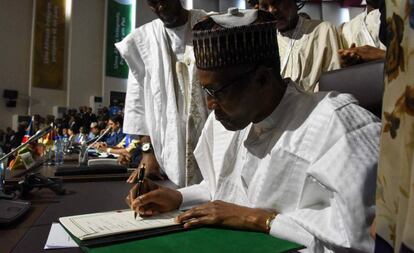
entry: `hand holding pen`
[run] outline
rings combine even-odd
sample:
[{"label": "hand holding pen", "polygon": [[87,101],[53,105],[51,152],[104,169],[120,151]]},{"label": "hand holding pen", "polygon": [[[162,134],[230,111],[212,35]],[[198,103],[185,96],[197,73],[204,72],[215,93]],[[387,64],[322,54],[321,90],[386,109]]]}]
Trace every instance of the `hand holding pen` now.
[{"label": "hand holding pen", "polygon": [[161,186],[145,178],[145,172],[146,168],[144,163],[139,170],[138,181],[131,190],[126,200],[127,204],[135,211],[135,219],[138,212],[140,216],[145,217],[151,216],[170,211],[178,209],[182,202],[182,196],[180,192],[166,187]]},{"label": "hand holding pen", "polygon": [[[140,197],[143,193],[143,189],[145,173],[145,165],[144,163],[140,169],[137,183],[138,192],[137,193],[137,197]],[[135,219],[137,214],[135,212],[134,217]]]},{"label": "hand holding pen", "polygon": [[[143,193],[144,182],[145,174],[145,164],[142,164],[141,168],[139,168],[139,175],[137,179],[137,181],[135,185],[129,192],[129,194],[127,198],[126,199],[127,204],[134,210],[132,206],[132,202],[136,201]],[[135,210],[134,217],[135,218],[137,218],[137,210]]]}]

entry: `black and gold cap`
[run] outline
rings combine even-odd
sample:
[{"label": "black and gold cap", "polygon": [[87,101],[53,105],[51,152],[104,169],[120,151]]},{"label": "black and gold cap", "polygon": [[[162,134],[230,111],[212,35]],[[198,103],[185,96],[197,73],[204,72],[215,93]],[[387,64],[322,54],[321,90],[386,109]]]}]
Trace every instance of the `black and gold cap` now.
[{"label": "black and gold cap", "polygon": [[240,10],[236,8],[230,8],[227,13],[209,16],[208,21],[204,20],[199,23],[206,22],[213,23],[215,27],[208,26],[204,29],[202,25],[195,25],[193,32],[193,41],[195,58],[197,67],[201,69],[214,69],[231,66],[246,64],[254,64],[273,61],[280,62],[277,40],[277,34],[274,21],[272,19],[268,20],[260,21],[261,14],[268,14],[259,10]]}]

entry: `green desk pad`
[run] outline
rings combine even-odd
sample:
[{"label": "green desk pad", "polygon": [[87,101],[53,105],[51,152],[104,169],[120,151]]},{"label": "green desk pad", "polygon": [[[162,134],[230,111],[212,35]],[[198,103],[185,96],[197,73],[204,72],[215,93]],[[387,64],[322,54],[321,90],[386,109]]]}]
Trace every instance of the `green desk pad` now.
[{"label": "green desk pad", "polygon": [[179,232],[150,238],[114,244],[107,246],[89,248],[87,247],[81,247],[82,251],[89,253],[138,253],[142,252],[149,253],[168,253],[172,252],[187,253],[215,253],[220,252],[233,253],[231,252],[240,253],[264,253],[269,252],[276,253],[289,252],[293,250],[297,250],[303,248],[302,246],[291,242],[276,238],[266,234],[261,233],[223,229],[209,228],[200,228],[183,232]]}]

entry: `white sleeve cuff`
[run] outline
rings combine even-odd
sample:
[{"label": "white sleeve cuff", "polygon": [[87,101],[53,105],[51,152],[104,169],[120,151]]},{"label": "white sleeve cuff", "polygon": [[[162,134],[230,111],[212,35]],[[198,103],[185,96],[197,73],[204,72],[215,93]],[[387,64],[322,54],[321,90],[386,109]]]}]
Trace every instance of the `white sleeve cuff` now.
[{"label": "white sleeve cuff", "polygon": [[270,235],[282,239],[297,243],[302,245],[308,247],[312,245],[314,240],[314,237],[302,227],[300,226],[288,217],[282,214],[278,214],[271,224]]},{"label": "white sleeve cuff", "polygon": [[187,187],[179,189],[178,190],[182,195],[183,200],[181,206],[180,205],[180,210],[188,210],[197,205],[211,201],[211,198],[209,190],[204,180],[200,184],[194,185]]}]

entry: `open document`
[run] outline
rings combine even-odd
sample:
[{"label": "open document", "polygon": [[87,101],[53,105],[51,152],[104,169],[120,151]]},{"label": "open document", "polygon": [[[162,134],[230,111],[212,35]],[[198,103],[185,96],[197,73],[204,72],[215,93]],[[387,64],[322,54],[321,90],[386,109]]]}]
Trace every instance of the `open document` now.
[{"label": "open document", "polygon": [[145,218],[140,217],[134,218],[134,212],[128,208],[127,210],[123,210],[107,212],[89,214],[65,217],[59,218],[60,223],[74,236],[81,240],[85,240],[126,233],[138,231],[165,227],[177,225],[173,219],[180,214],[180,211],[166,213],[151,217]]}]

